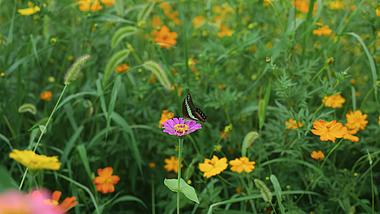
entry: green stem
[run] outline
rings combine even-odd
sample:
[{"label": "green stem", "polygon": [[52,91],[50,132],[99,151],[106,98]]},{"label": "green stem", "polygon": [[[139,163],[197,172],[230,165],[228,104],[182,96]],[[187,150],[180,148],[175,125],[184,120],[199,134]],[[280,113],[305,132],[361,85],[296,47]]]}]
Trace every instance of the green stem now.
[{"label": "green stem", "polygon": [[321,166],[321,170],[322,169],[326,162],[328,158],[340,145],[343,141],[341,138],[340,140],[329,152],[326,156]]},{"label": "green stem", "polygon": [[181,173],[181,169],[182,153],[183,139],[181,138],[179,138],[178,143],[178,170],[177,185],[178,183],[177,189],[178,187],[177,196],[177,214],[180,214],[180,189]]},{"label": "green stem", "polygon": [[[43,137],[52,118],[57,109],[60,102],[68,85],[65,84],[64,88],[63,88],[59,97],[47,121],[42,129],[39,137],[33,149],[33,152],[35,152],[39,145],[41,141],[42,137]],[[21,190],[28,172],[29,171],[27,167],[23,174],[19,187],[19,190]]]}]

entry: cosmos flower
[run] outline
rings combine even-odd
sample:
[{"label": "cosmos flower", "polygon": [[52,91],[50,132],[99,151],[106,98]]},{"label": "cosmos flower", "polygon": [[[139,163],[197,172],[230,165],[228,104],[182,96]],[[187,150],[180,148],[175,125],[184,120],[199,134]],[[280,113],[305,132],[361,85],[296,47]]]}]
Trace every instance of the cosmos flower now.
[{"label": "cosmos flower", "polygon": [[345,101],[345,98],[343,97],[338,93],[330,96],[325,96],[322,101],[322,103],[325,105],[323,106],[334,108],[341,108],[343,105]]},{"label": "cosmos flower", "polygon": [[193,24],[194,28],[198,28],[204,25],[205,23],[205,17],[203,16],[197,16],[195,17],[194,17],[192,21],[192,26]]},{"label": "cosmos flower", "polygon": [[323,120],[316,120],[318,121],[314,121],[313,126],[314,129],[311,130],[312,133],[320,136],[320,140],[323,141],[330,141],[335,142],[336,138],[343,138],[343,136],[347,134],[347,128],[343,126],[343,124],[335,120],[328,122],[327,122]]},{"label": "cosmos flower", "polygon": [[345,126],[350,130],[353,130],[352,134],[356,134],[356,132],[360,130],[364,130],[368,123],[367,119],[368,115],[367,114],[363,114],[360,110],[359,110],[352,112],[352,111],[346,114],[346,118],[347,122]]},{"label": "cosmos flower", "polygon": [[285,125],[287,129],[294,129],[301,128],[304,124],[302,122],[294,120],[295,119],[291,118],[289,120],[285,122]]},{"label": "cosmos flower", "polygon": [[203,172],[204,173],[204,177],[209,178],[213,176],[217,175],[224,171],[227,167],[227,158],[224,157],[219,159],[218,157],[214,155],[212,158],[213,159],[205,159],[204,162],[199,164],[199,170]]},{"label": "cosmos flower", "polygon": [[26,167],[32,170],[39,170],[43,169],[54,170],[59,170],[61,164],[59,161],[57,156],[51,156],[51,157],[43,155],[39,155],[34,152],[30,150],[18,150],[14,149],[9,155],[9,157],[15,160]]},{"label": "cosmos flower", "polygon": [[161,27],[161,29],[153,33],[154,37],[154,41],[162,48],[168,48],[172,47],[176,44],[177,34],[176,32],[171,32],[169,28],[165,25]]},{"label": "cosmos flower", "polygon": [[198,124],[196,121],[192,120],[186,120],[183,118],[175,118],[167,120],[163,124],[163,128],[164,128],[163,132],[168,133],[166,134],[177,136],[179,137],[187,135],[192,133],[202,128],[201,124]]},{"label": "cosmos flower", "polygon": [[104,194],[111,193],[115,191],[115,189],[114,185],[115,185],[119,182],[120,178],[119,176],[113,175],[113,168],[111,167],[107,167],[103,169],[99,168],[97,171],[98,176],[94,178],[93,182],[96,186],[96,190]]},{"label": "cosmos flower", "polygon": [[172,156],[170,158],[166,158],[164,161],[165,163],[165,167],[164,165],[165,170],[169,172],[174,171],[172,172],[178,173],[178,159],[176,157]]},{"label": "cosmos flower", "polygon": [[52,97],[52,95],[53,95],[51,91],[44,91],[40,93],[40,99],[47,102],[50,101],[51,101]]},{"label": "cosmos flower", "polygon": [[63,192],[58,191],[54,191],[52,194],[50,199],[45,200],[45,203],[52,204],[50,205],[58,206],[62,211],[66,212],[70,210],[70,209],[74,207],[79,203],[76,201],[76,197],[73,197],[75,196],[65,198],[61,203],[59,201],[61,197],[62,193]]},{"label": "cosmos flower", "polygon": [[310,156],[311,156],[312,159],[317,160],[323,160],[325,157],[324,153],[322,153],[324,152],[319,150],[317,151],[312,151]]},{"label": "cosmos flower", "polygon": [[162,128],[163,123],[170,119],[172,119],[174,117],[174,113],[169,111],[170,110],[163,110],[161,116],[159,123],[159,127]]},{"label": "cosmos flower", "polygon": [[124,73],[128,70],[129,66],[127,63],[122,64],[119,65],[115,68],[115,72],[120,73],[118,74]]},{"label": "cosmos flower", "polygon": [[217,36],[221,38],[225,37],[229,37],[232,36],[233,32],[229,27],[222,24],[220,27],[220,29],[217,35],[219,35]]},{"label": "cosmos flower", "polygon": [[332,30],[328,27],[330,26],[324,25],[319,28],[314,30],[313,29],[313,34],[317,36],[328,36],[332,34]]},{"label": "cosmos flower", "polygon": [[27,194],[18,191],[14,191],[4,192],[0,194],[0,213],[3,214],[64,214],[64,212],[56,206],[52,206],[52,205],[46,202],[46,200],[50,200],[47,193],[41,190],[36,190],[31,193]]},{"label": "cosmos flower", "polygon": [[231,167],[231,171],[239,173],[239,174],[243,172],[247,172],[248,173],[254,170],[256,162],[254,161],[248,161],[250,160],[246,157],[240,157],[242,158],[237,158],[234,160],[229,161],[229,163]]}]

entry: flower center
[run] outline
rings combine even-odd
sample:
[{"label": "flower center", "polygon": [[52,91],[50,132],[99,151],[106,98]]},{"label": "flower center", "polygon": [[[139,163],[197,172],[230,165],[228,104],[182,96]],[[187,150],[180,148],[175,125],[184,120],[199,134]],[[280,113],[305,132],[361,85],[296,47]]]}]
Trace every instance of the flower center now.
[{"label": "flower center", "polygon": [[182,134],[186,132],[188,129],[189,131],[189,126],[185,124],[176,124],[174,127],[174,128],[177,132]]}]

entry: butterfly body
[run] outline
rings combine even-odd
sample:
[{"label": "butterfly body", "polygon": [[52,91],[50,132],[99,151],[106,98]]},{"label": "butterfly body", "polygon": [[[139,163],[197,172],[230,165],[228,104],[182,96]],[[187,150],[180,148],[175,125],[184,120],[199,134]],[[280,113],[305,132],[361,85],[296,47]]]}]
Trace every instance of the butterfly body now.
[{"label": "butterfly body", "polygon": [[199,108],[194,105],[192,99],[192,98],[189,92],[187,92],[187,93],[182,104],[182,112],[184,117],[187,118],[198,121],[205,122],[207,118],[206,114]]}]

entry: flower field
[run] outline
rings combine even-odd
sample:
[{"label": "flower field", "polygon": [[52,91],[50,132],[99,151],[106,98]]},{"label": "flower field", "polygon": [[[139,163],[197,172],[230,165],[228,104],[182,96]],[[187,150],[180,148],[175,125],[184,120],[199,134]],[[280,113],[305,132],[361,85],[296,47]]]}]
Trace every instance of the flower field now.
[{"label": "flower field", "polygon": [[262,214],[380,213],[380,3],[375,0],[80,0],[0,0],[0,214],[128,213],[245,214]]}]

